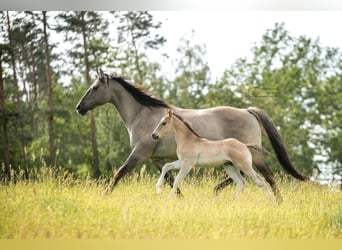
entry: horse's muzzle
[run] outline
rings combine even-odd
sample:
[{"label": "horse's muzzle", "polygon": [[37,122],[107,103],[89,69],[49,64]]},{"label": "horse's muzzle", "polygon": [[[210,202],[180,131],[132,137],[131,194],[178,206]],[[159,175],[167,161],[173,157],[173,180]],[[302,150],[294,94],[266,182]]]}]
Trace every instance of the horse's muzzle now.
[{"label": "horse's muzzle", "polygon": [[77,110],[80,115],[84,116],[86,114],[87,110],[83,109],[79,103],[76,107]]},{"label": "horse's muzzle", "polygon": [[152,137],[154,140],[158,140],[159,139],[159,135],[155,133],[154,134],[153,132]]}]

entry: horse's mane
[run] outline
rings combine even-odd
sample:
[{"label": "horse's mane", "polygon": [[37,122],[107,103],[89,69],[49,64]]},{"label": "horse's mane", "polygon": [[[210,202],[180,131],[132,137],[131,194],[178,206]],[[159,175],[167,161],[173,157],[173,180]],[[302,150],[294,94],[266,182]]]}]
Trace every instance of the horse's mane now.
[{"label": "horse's mane", "polygon": [[142,86],[135,86],[126,81],[127,77],[121,76],[115,73],[110,74],[110,78],[121,84],[124,89],[129,92],[136,101],[142,105],[149,107],[149,108],[154,107],[162,107],[169,108],[169,105],[165,102],[164,101],[152,96],[152,95],[146,92]]},{"label": "horse's mane", "polygon": [[194,131],[194,130],[189,123],[185,121],[182,117],[175,113],[172,114],[179,119],[194,135],[200,138],[202,138],[199,134],[198,135],[196,131]]}]

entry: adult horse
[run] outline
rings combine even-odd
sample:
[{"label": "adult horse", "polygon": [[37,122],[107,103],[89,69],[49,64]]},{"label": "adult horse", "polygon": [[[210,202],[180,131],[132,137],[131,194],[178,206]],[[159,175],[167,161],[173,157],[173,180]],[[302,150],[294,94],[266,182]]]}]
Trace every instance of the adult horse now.
[{"label": "adult horse", "polygon": [[[97,71],[98,77],[91,85],[77,104],[76,108],[79,114],[83,115],[100,105],[110,103],[114,105],[121,117],[128,131],[130,139],[130,145],[132,149],[127,159],[114,175],[113,187],[115,187],[120,179],[140,162],[149,158],[160,171],[166,159],[177,159],[176,152],[176,143],[172,134],[166,135],[160,140],[156,141],[152,139],[151,134],[154,129],[165,114],[165,110],[169,108],[175,113],[181,116],[202,137],[212,140],[221,140],[227,138],[235,138],[244,143],[252,143],[262,147],[262,137],[260,123],[264,128],[270,141],[278,159],[284,170],[294,177],[300,180],[306,180],[306,177],[297,171],[291,163],[285,146],[275,126],[265,113],[261,110],[256,108],[240,109],[227,106],[223,106],[204,109],[184,109],[169,104],[148,94],[140,88],[129,83],[123,77],[113,74],[111,75],[105,74],[101,69]],[[267,164],[264,158],[261,154],[253,154],[253,163],[270,185],[279,202],[282,199],[274,178],[274,174]],[[228,178],[215,187],[216,192],[230,183],[232,179]],[[172,174],[164,176],[171,185],[173,182]]]}]

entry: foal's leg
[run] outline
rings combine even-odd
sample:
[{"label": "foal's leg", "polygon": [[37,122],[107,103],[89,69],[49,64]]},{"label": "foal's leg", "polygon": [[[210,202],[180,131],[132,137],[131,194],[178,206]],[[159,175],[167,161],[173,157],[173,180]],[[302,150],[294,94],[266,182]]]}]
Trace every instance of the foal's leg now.
[{"label": "foal's leg", "polygon": [[278,203],[281,203],[283,200],[280,192],[277,186],[275,181],[274,174],[266,162],[265,159],[264,155],[259,152],[254,151],[256,150],[251,150],[251,152],[253,156],[253,163],[254,163],[256,167],[264,177],[265,179],[270,185]]},{"label": "foal's leg", "polygon": [[161,187],[162,187],[163,180],[168,171],[170,171],[172,169],[178,169],[180,168],[180,164],[179,160],[169,163],[166,163],[162,168],[161,174],[157,182],[156,186],[157,194],[160,194],[162,191]]},{"label": "foal's leg", "polygon": [[266,184],[263,180],[260,175],[258,175],[252,167],[252,165],[249,166],[249,167],[244,170],[244,173],[254,181],[257,185],[263,189],[268,197],[272,196]]},{"label": "foal's leg", "polygon": [[225,168],[230,177],[235,181],[238,187],[238,189],[236,193],[234,195],[234,199],[236,199],[243,191],[245,187],[245,183],[244,179],[241,175],[239,170],[233,165],[229,164],[224,164]]},{"label": "foal's leg", "polygon": [[174,195],[178,187],[178,186],[184,178],[190,171],[192,169],[193,165],[186,165],[182,164],[180,167],[180,170],[176,177],[172,188],[170,193],[169,194],[169,198],[172,198]]},{"label": "foal's leg", "polygon": [[[214,193],[216,196],[219,192],[220,191],[232,183],[233,183],[233,179],[228,175],[226,175],[225,180],[214,187]],[[229,162],[225,164],[229,164],[233,165],[231,164],[233,163]]]},{"label": "foal's leg", "polygon": [[[165,164],[165,161],[163,160],[152,160],[153,164],[157,167],[160,172],[161,173],[162,173],[162,169]],[[172,174],[169,172],[167,172],[164,177],[164,178],[171,187],[172,188],[174,182],[174,178]],[[182,194],[179,188],[176,192],[177,196],[182,197]]]}]

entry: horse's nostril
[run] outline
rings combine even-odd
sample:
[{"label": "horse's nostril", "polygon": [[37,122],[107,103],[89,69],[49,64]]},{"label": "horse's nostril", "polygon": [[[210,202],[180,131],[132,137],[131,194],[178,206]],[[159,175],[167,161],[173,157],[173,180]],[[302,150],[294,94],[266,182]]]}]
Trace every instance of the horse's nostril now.
[{"label": "horse's nostril", "polygon": [[157,140],[159,137],[157,134],[153,133],[152,136],[153,139]]},{"label": "horse's nostril", "polygon": [[82,115],[82,116],[86,114],[87,110],[85,109],[83,109],[85,108],[80,106],[82,105],[77,105],[76,108],[77,112],[81,115]]}]

